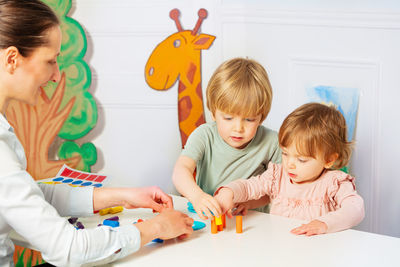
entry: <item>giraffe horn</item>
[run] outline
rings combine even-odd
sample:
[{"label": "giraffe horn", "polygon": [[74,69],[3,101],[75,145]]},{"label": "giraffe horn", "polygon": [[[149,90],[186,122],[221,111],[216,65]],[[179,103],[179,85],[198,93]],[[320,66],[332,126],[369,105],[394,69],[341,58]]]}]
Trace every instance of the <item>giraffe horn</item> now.
[{"label": "giraffe horn", "polygon": [[194,28],[191,33],[192,35],[196,35],[201,25],[203,20],[207,17],[207,10],[202,8],[202,9],[199,10],[198,13],[199,18]]},{"label": "giraffe horn", "polygon": [[179,32],[184,30],[182,28],[182,27],[179,21],[180,10],[179,12],[179,10],[175,8],[176,9],[171,10],[169,16],[170,14],[170,18],[175,21],[177,28]]}]

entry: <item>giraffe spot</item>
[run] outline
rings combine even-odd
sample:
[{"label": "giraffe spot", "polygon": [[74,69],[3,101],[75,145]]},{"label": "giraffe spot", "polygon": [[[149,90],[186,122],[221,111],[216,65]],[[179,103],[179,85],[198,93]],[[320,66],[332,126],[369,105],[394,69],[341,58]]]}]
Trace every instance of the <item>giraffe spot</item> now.
[{"label": "giraffe spot", "polygon": [[197,69],[196,65],[195,64],[191,62],[189,66],[189,68],[187,72],[187,79],[191,82],[189,83],[193,83],[195,73]]},{"label": "giraffe spot", "polygon": [[192,107],[192,103],[190,98],[189,96],[185,96],[179,100],[178,105],[178,112],[179,122],[185,121],[189,116],[191,112]]},{"label": "giraffe spot", "polygon": [[201,82],[199,82],[196,88],[196,93],[199,97],[202,102],[203,102],[202,91]]},{"label": "giraffe spot", "polygon": [[182,148],[184,148],[185,145],[187,141],[188,137],[183,131],[180,131],[181,137]]},{"label": "giraffe spot", "polygon": [[185,84],[183,84],[181,80],[179,80],[178,93],[179,94],[185,90],[186,88]]},{"label": "giraffe spot", "polygon": [[199,118],[196,122],[195,124],[196,126],[197,127],[205,123],[204,113],[202,113]]}]

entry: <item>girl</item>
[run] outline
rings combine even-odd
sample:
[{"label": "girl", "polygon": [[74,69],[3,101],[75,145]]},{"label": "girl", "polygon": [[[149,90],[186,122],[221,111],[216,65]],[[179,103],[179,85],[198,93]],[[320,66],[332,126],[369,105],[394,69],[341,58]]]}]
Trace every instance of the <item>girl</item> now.
[{"label": "girl", "polygon": [[[298,108],[285,119],[280,129],[278,137],[282,152],[282,164],[276,164],[270,163],[267,170],[262,174],[246,180],[237,180],[219,189],[215,197],[224,212],[228,212],[228,216],[232,216],[231,211],[235,204],[253,199],[258,199],[266,195],[270,196],[271,204],[270,213],[287,217],[305,220],[310,222],[294,229],[290,232],[297,234],[313,235],[339,231],[350,228],[360,223],[364,216],[364,207],[363,200],[355,190],[354,178],[344,172],[337,170],[347,164],[351,154],[351,143],[347,142],[346,135],[346,125],[345,120],[341,113],[333,107],[329,107],[318,103],[309,103]],[[239,205],[235,213],[242,212],[254,207]]]},{"label": "girl", "polygon": [[[34,105],[42,88],[50,81],[56,82],[61,78],[57,62],[61,44],[61,32],[58,19],[49,7],[38,0],[0,0],[0,207],[0,266],[14,266],[12,258],[14,247],[8,233],[13,229],[39,250],[46,261],[57,266],[70,266],[107,259],[109,261],[117,259],[136,251],[144,244],[156,238],[168,239],[192,233],[193,220],[182,213],[172,210],[172,199],[157,187],[141,188],[95,188],[91,187],[73,188],[67,185],[38,185],[26,171],[26,160],[24,151],[12,128],[4,116],[9,100],[16,100]],[[93,229],[76,230],[63,216],[89,216],[95,210],[120,205],[130,208],[150,208],[162,213],[152,219],[135,225],[126,225],[113,229],[104,226]]]}]

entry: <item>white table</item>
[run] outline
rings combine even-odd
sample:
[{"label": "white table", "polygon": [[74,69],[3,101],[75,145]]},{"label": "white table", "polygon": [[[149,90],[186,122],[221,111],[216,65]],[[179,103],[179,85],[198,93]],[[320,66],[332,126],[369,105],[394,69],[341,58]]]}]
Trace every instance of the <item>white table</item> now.
[{"label": "white table", "polygon": [[[206,222],[206,227],[193,233],[188,239],[182,241],[176,240],[168,240],[163,243],[149,243],[139,251],[109,265],[118,267],[143,266],[161,267],[168,266],[183,266],[188,267],[203,266],[239,266],[243,267],[252,266],[304,266],[311,267],[367,266],[387,266],[400,267],[400,238],[391,237],[353,230],[348,230],[336,233],[309,237],[292,235],[289,231],[300,224],[300,221],[258,212],[250,211],[248,215],[243,218],[243,234],[236,234],[235,219],[227,219],[227,226],[224,231],[216,234],[211,234],[209,221]],[[125,210],[121,213],[114,214],[120,216],[120,224],[129,224],[140,218],[145,220],[155,216],[149,209]],[[188,214],[196,220],[200,220],[197,214],[188,212],[186,199],[174,196],[174,204],[175,208]],[[91,217],[78,219],[87,227],[95,227],[105,218],[111,217],[112,215],[101,216],[97,215]],[[19,238],[13,235],[13,239],[20,245],[28,245]]]}]

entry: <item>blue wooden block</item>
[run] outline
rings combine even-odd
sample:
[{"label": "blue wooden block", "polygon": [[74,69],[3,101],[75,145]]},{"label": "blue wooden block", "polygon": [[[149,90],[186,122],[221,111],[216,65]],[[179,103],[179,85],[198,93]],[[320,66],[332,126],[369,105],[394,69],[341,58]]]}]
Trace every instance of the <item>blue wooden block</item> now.
[{"label": "blue wooden block", "polygon": [[120,225],[118,221],[107,220],[107,219],[103,221],[103,225],[105,225],[113,227],[119,227],[119,225]]}]

